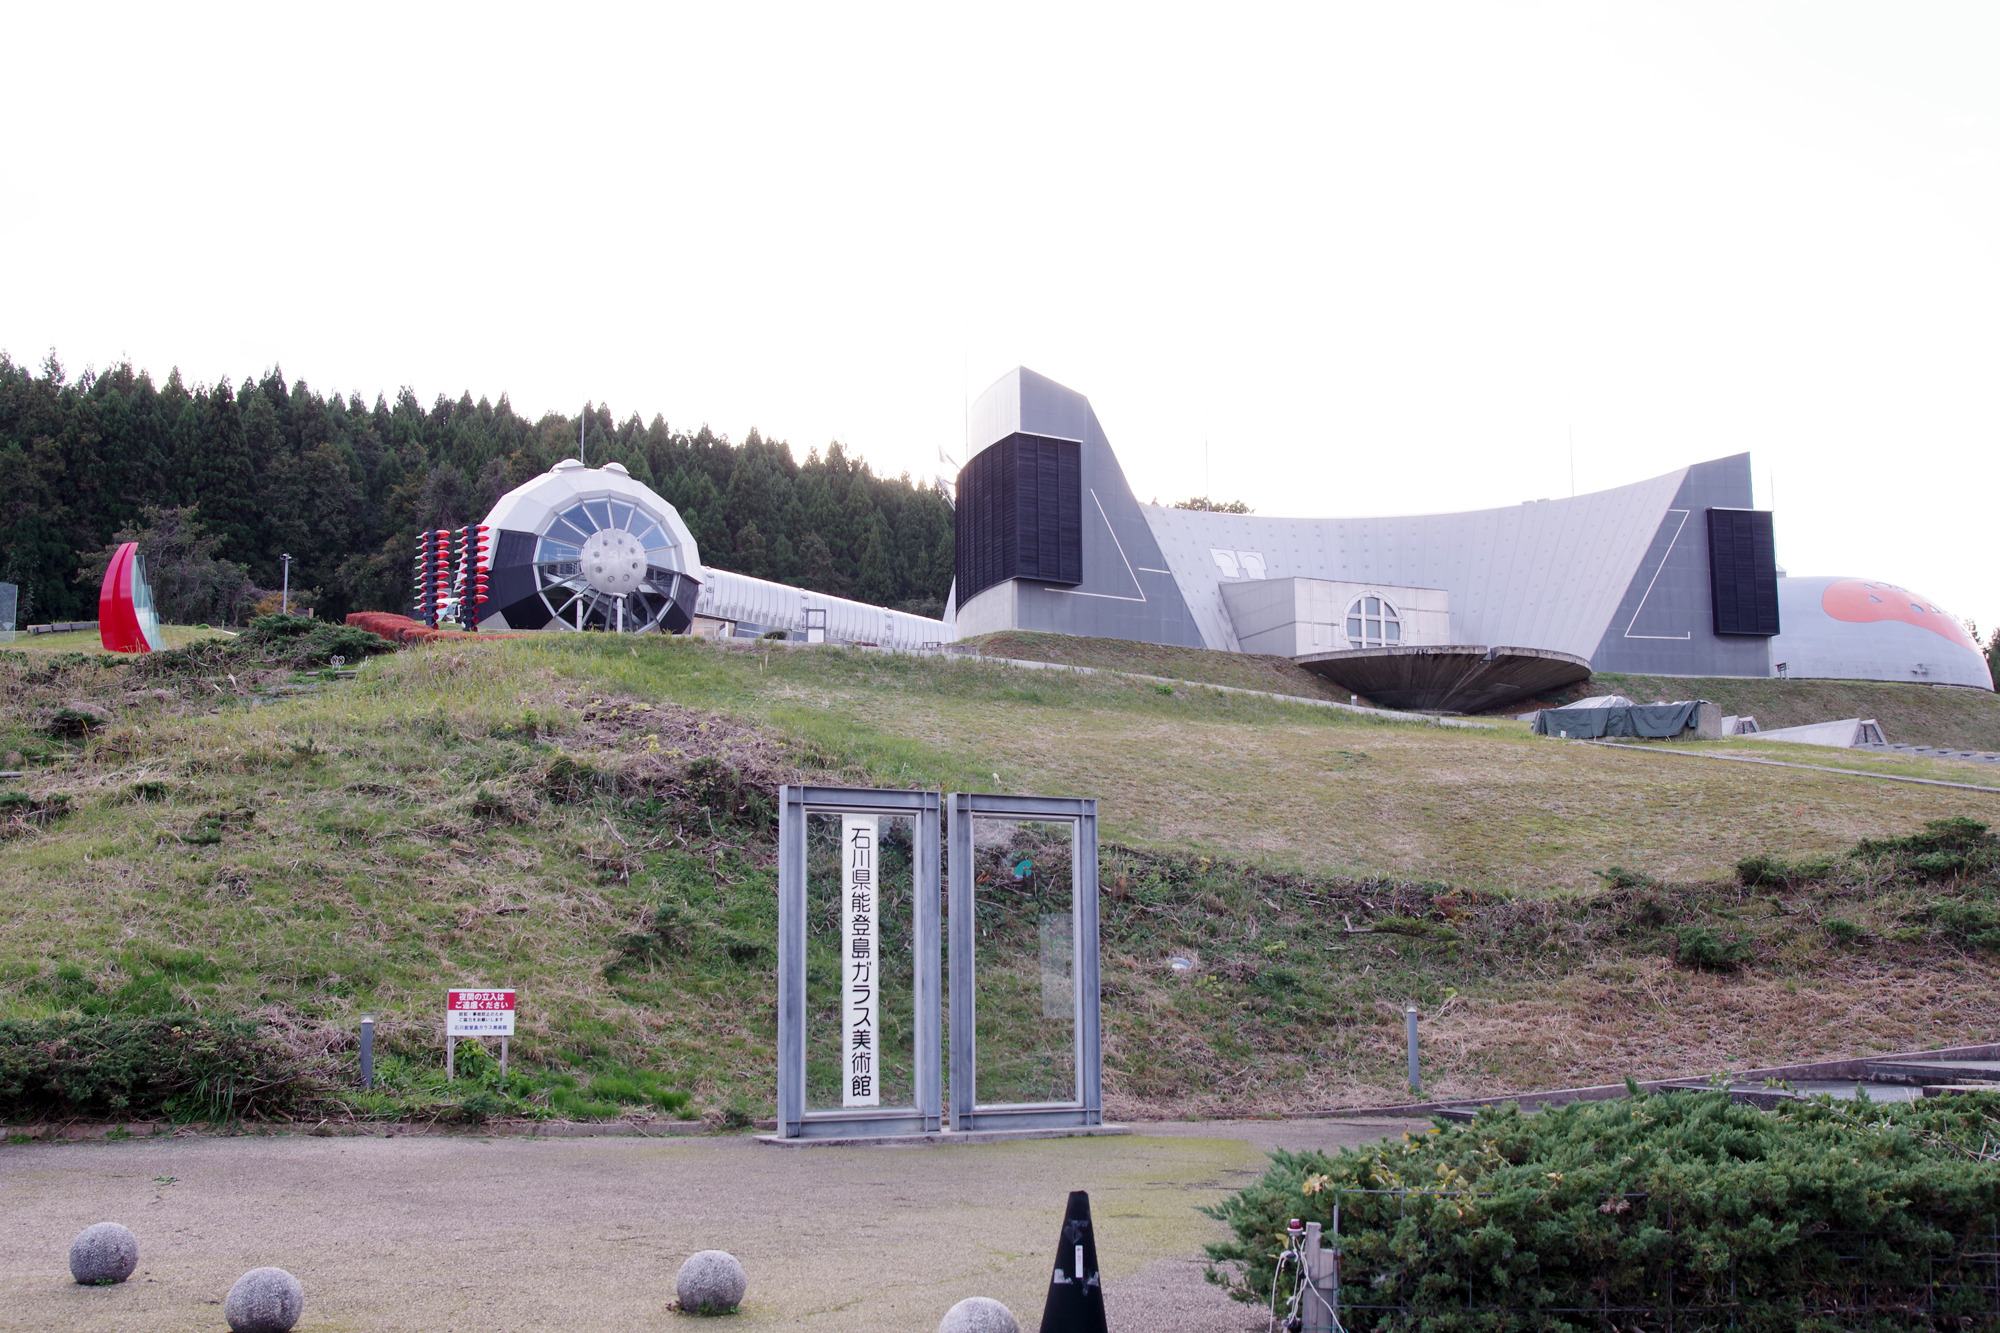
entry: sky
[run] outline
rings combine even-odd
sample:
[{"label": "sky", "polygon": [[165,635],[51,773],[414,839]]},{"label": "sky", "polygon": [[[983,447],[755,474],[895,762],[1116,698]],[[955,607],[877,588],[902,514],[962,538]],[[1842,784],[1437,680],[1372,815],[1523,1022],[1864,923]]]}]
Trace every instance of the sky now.
[{"label": "sky", "polygon": [[2000,7],[1987,3],[1476,3],[831,5],[33,5],[8,0],[0,110],[13,147],[0,191],[0,350],[34,365],[53,347],[71,371],[121,362],[207,381],[282,369],[324,391],[509,396],[516,410],[573,412],[586,400],[740,438],[753,427],[804,452],[839,439],[882,472],[928,477],[962,451],[966,401],[1017,364],[1088,394],[1140,499],[1236,498],[1269,515],[1362,515],[1480,508],[1609,487],[1747,449],[1788,571],[1897,581],[1989,631],[2000,624],[1994,501],[2000,486]]}]

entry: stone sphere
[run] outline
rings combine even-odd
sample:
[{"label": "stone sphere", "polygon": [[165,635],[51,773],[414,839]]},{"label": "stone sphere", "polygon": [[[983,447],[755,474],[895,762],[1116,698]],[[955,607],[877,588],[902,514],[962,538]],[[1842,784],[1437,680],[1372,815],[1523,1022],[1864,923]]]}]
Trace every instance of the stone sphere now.
[{"label": "stone sphere", "polygon": [[692,1255],[680,1267],[676,1280],[676,1292],[679,1308],[684,1312],[707,1315],[726,1313],[741,1304],[747,1288],[747,1276],[741,1264],[733,1255],[721,1250],[705,1250]]},{"label": "stone sphere", "polygon": [[302,1314],[304,1296],[302,1283],[285,1269],[261,1266],[242,1275],[231,1288],[225,1300],[223,1313],[233,1333],[288,1333]]},{"label": "stone sphere", "polygon": [[1021,1333],[1020,1325],[1009,1309],[999,1301],[983,1297],[971,1297],[960,1301],[949,1310],[938,1327],[938,1333]]},{"label": "stone sphere", "polygon": [[69,1267],[75,1281],[80,1284],[97,1285],[123,1282],[135,1271],[138,1260],[138,1248],[135,1234],[121,1224],[102,1222],[87,1228],[75,1237],[69,1251]]}]

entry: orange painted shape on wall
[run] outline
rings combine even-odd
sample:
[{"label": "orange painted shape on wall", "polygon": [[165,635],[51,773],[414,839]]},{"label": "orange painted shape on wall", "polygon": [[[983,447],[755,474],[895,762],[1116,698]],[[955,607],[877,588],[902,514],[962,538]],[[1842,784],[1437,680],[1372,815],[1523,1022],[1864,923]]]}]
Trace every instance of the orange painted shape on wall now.
[{"label": "orange painted shape on wall", "polygon": [[1896,585],[1853,579],[1847,579],[1828,584],[1822,595],[1822,607],[1834,619],[1852,623],[1870,623],[1888,620],[1896,620],[1932,631],[1976,653],[1982,652],[1961,624],[1926,598]]},{"label": "orange painted shape on wall", "polygon": [[150,587],[146,580],[144,559],[135,542],[128,542],[118,547],[107,567],[100,593],[99,622],[101,643],[106,650],[116,652],[150,652],[163,647]]}]

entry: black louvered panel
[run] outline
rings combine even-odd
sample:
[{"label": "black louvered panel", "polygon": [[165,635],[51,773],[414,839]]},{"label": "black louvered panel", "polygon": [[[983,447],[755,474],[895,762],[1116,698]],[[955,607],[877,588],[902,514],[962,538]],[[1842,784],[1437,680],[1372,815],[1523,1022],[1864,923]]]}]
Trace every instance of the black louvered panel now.
[{"label": "black louvered panel", "polygon": [[1082,582],[1081,535],[1082,530],[1080,445],[1060,441],[1057,451],[1054,505],[1057,515],[1057,557],[1053,573],[1045,576],[1056,582],[1073,585]]},{"label": "black louvered panel", "polygon": [[961,472],[957,487],[956,537],[958,596],[961,605],[987,588],[1012,577],[1070,585],[1082,581],[1080,447],[1074,442],[1016,434],[993,444],[974,457]]},{"label": "black louvered panel", "polygon": [[1772,514],[1768,511],[1710,508],[1708,518],[1714,632],[1719,635],[1773,636],[1780,632],[1776,561]]}]

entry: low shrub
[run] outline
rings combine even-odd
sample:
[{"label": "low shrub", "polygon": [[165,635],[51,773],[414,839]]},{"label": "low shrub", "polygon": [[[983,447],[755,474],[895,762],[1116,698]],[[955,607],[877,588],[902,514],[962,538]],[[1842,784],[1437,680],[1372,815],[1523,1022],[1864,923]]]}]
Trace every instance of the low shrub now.
[{"label": "low shrub", "polygon": [[684,781],[688,796],[698,807],[727,822],[744,826],[754,831],[763,831],[776,823],[776,808],[772,793],[765,792],[739,768],[713,756],[703,755],[687,764]]},{"label": "low shrub", "polygon": [[607,978],[614,979],[634,968],[650,969],[654,965],[684,956],[690,949],[699,922],[684,904],[668,901],[658,905],[649,921],[644,926],[613,939],[616,957],[603,969]]},{"label": "low shrub", "polygon": [[256,618],[232,646],[241,654],[272,658],[300,668],[328,665],[334,656],[355,663],[365,657],[393,652],[398,645],[360,627],[306,617],[276,615]]},{"label": "low shrub", "polygon": [[196,1119],[225,1120],[279,1115],[303,1109],[316,1095],[308,1072],[294,1055],[260,1036],[256,1024],[241,1020],[215,1019],[183,1014],[142,1016],[89,1016],[0,1022],[0,1118],[15,1122],[82,1117]]},{"label": "low shrub", "polygon": [[1786,861],[1776,857],[1757,855],[1739,862],[1736,868],[1740,883],[1746,887],[1761,887],[1792,888],[1824,880],[1834,870],[1836,863],[1833,858],[1816,858],[1797,861]]},{"label": "low shrub", "polygon": [[1961,816],[1929,821],[1921,833],[1898,838],[1862,840],[1856,847],[1854,856],[1931,881],[1966,875],[1980,875],[2000,869],[2000,838],[1996,838],[1985,823]]},{"label": "low shrub", "polygon": [[68,795],[57,793],[38,798],[21,791],[0,791],[0,840],[21,836],[33,828],[40,827],[61,819],[70,814],[70,801]]},{"label": "low shrub", "polygon": [[1689,925],[1677,929],[1675,939],[1675,961],[1681,964],[1701,970],[1719,972],[1733,972],[1754,955],[1754,947],[1750,942],[1734,937],[1727,937],[1707,926]]},{"label": "low shrub", "polygon": [[1674,1310],[1682,1328],[1732,1326],[1750,1333],[1875,1327],[1854,1318],[1859,1308],[1922,1313],[1922,1327],[1952,1327],[1990,1301],[1990,1229],[2000,1223],[2000,1162],[1985,1159],[2000,1122],[1982,1098],[1942,1097],[1880,1106],[1820,1098],[1765,1113],[1705,1090],[1639,1097],[1547,1108],[1530,1117],[1512,1106],[1484,1109],[1472,1123],[1338,1154],[1278,1152],[1263,1179],[1205,1212],[1230,1224],[1234,1239],[1208,1248],[1212,1261],[1237,1266],[1228,1279],[1237,1298],[1261,1304],[1267,1298],[1289,1218],[1339,1224],[1342,1321],[1348,1329],[1565,1330],[1627,1326],[1599,1311],[1642,1311],[1631,1326],[1653,1327],[1651,1316]]},{"label": "low shrub", "polygon": [[600,791],[608,789],[612,784],[608,776],[590,764],[565,754],[558,754],[543,767],[538,777],[539,786],[547,799],[560,804],[572,804],[586,801]]},{"label": "low shrub", "polygon": [[1955,898],[1938,901],[1918,915],[1952,942],[1978,948],[2000,949],[2000,907],[1989,901]]},{"label": "low shrub", "polygon": [[74,739],[88,736],[107,725],[109,717],[103,710],[93,707],[82,707],[73,706],[62,708],[53,716],[46,729],[49,735],[60,738]]}]

